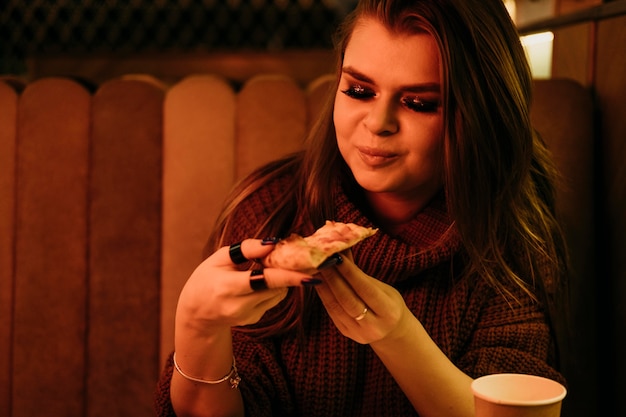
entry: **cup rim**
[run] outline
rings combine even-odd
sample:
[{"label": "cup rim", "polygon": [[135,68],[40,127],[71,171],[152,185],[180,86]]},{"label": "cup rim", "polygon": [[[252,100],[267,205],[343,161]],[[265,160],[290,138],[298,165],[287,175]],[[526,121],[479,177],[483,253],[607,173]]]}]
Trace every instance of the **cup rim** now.
[{"label": "cup rim", "polygon": [[[551,379],[535,375],[528,374],[506,373],[485,375],[475,379],[471,384],[472,391],[475,396],[481,399],[498,404],[506,405],[527,406],[531,406],[555,404],[563,400],[567,393],[566,388],[558,382]],[[505,399],[490,395],[480,391],[480,386],[487,380],[498,378],[502,378],[504,376],[509,377],[513,376],[528,379],[533,379],[544,382],[548,382],[554,385],[554,387],[560,390],[559,394],[546,399],[534,400],[523,400]]]}]

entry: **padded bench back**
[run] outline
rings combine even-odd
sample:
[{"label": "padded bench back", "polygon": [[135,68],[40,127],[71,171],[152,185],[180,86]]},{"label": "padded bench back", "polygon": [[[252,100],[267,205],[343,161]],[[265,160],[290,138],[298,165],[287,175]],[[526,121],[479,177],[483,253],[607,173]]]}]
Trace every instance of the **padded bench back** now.
[{"label": "padded bench back", "polygon": [[[173,347],[173,323],[178,292],[201,258],[201,250],[225,195],[236,180],[264,162],[298,149],[333,80],[326,76],[304,87],[281,75],[256,76],[237,90],[224,79],[210,75],[193,75],[171,86],[147,77],[126,77],[106,82],[93,90],[73,80],[47,77],[17,88],[13,83],[0,83],[0,415],[13,417],[50,416],[152,416],[152,395],[165,356]],[[559,196],[577,272],[576,290],[585,292],[592,266],[589,249],[593,244],[591,219],[593,116],[589,92],[568,80],[537,81],[533,117],[538,129],[551,144],[565,177]]]}]

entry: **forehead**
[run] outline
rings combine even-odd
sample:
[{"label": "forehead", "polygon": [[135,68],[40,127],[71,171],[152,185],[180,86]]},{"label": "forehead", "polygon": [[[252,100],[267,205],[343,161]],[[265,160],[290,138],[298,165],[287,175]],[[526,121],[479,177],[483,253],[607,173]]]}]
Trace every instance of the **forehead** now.
[{"label": "forehead", "polygon": [[343,66],[355,67],[358,71],[371,75],[379,74],[391,77],[402,77],[402,83],[413,82],[439,82],[440,74],[440,67],[439,52],[436,41],[431,34],[424,32],[409,34],[393,32],[377,20],[373,18],[363,18],[356,24],[345,50]]}]

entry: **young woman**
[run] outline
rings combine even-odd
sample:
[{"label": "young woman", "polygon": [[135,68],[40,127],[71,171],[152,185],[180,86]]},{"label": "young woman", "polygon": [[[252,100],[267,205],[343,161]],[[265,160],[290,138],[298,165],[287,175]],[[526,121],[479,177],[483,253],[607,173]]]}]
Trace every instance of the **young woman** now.
[{"label": "young woman", "polygon": [[[336,93],[313,130],[302,152],[259,169],[234,190],[207,245],[208,256],[188,280],[180,296],[176,319],[175,353],[166,366],[157,391],[158,415],[265,416],[473,416],[472,379],[492,372],[532,373],[566,383],[558,369],[552,312],[566,272],[564,243],[554,214],[553,168],[546,148],[530,125],[531,76],[518,36],[501,0],[362,0],[340,29]],[[315,275],[261,266],[253,261],[269,254],[276,240],[266,236],[309,235],[328,219],[380,229],[376,234],[343,253]]]}]

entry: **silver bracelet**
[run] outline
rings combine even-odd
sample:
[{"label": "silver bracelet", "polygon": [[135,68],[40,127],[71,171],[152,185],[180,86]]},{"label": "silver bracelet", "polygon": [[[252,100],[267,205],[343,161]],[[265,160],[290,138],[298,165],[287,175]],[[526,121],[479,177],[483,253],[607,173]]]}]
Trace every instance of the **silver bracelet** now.
[{"label": "silver bracelet", "polygon": [[174,352],[173,356],[173,360],[174,366],[178,373],[183,377],[188,380],[200,383],[213,385],[223,383],[221,382],[229,381],[232,389],[237,388],[241,380],[241,379],[237,371],[236,364],[234,356],[230,372],[223,377],[217,380],[209,380],[193,377],[186,374],[182,371],[178,364],[176,360],[176,353]]}]

